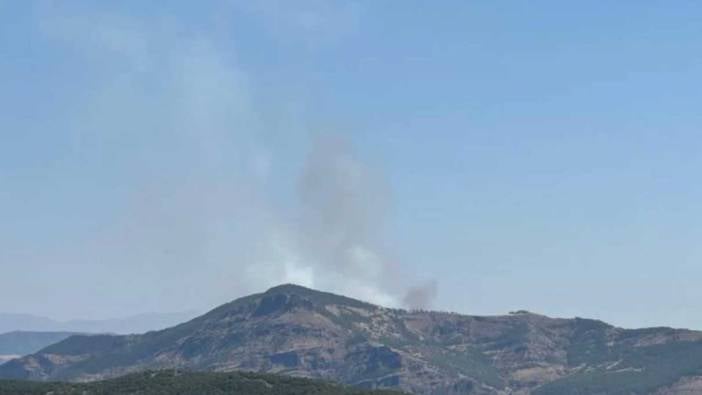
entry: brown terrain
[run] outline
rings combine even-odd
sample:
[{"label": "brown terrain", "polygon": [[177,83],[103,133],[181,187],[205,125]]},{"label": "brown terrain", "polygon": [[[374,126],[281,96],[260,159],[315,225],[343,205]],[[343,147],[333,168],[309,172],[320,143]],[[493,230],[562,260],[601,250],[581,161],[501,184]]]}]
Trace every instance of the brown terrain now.
[{"label": "brown terrain", "polygon": [[173,368],[212,371],[254,371],[333,380],[366,388],[394,388],[417,394],[683,394],[702,393],[702,332],[667,328],[621,329],[596,320],[551,318],[527,312],[498,316],[471,316],[438,312],[391,309],[294,285],[283,285],[223,305],[198,318],[174,327],[141,335],[113,336],[106,335],[74,336],[31,355],[0,365],[0,378],[47,380],[93,381],[143,370]]}]

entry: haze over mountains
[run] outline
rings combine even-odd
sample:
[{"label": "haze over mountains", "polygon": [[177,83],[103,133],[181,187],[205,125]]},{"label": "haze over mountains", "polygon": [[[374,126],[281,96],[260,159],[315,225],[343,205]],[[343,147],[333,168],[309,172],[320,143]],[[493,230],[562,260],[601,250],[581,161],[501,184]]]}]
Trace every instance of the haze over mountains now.
[{"label": "haze over mountains", "polygon": [[0,334],[15,331],[52,332],[108,333],[120,334],[141,333],[151,330],[156,330],[166,328],[195,317],[197,313],[193,311],[185,312],[163,313],[147,313],[121,318],[101,320],[76,320],[60,321],[45,317],[26,314],[0,313]]},{"label": "haze over mountains", "polygon": [[680,394],[702,392],[702,332],[667,328],[621,329],[596,320],[551,318],[527,312],[520,312],[503,316],[471,316],[440,312],[389,309],[346,297],[293,285],[284,285],[233,301],[192,320],[168,329],[139,335],[115,336],[111,335],[73,336],[36,353],[0,366],[0,378],[87,381],[109,378],[143,370],[173,368],[221,372],[243,370],[327,379],[366,388],[396,388],[419,394],[550,394],[637,393]]},{"label": "haze over mountains", "polygon": [[155,313],[141,314],[117,319],[95,320],[80,320],[58,321],[46,317],[24,314],[0,313],[0,364],[20,356],[33,353],[43,348],[66,338],[74,334],[96,334],[100,333],[123,334],[143,333],[148,331],[162,329],[169,327],[190,319],[198,314],[194,312],[178,312],[174,313]]},{"label": "haze over mountains", "polygon": [[24,355],[36,352],[47,346],[58,342],[76,334],[72,332],[36,332],[15,331],[1,334],[0,335],[0,364],[4,356],[17,355]]}]

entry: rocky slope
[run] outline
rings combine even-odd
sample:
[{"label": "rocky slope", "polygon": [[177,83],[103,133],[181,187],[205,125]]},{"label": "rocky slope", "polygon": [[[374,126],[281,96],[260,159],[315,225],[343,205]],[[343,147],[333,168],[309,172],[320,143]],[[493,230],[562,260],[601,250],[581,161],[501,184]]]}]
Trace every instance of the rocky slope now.
[{"label": "rocky slope", "polygon": [[584,319],[556,319],[524,312],[503,316],[478,317],[446,313],[389,309],[348,298],[292,285],[284,285],[221,306],[196,319],[166,330],[126,336],[74,336],[32,355],[0,365],[0,378],[86,381],[107,378],[147,369],[182,368],[213,371],[246,370],[334,380],[367,388],[397,388],[414,393],[461,394],[536,394],[685,393],[686,389],[697,388],[702,371],[702,332],[664,328],[627,330],[611,326],[600,321]]}]

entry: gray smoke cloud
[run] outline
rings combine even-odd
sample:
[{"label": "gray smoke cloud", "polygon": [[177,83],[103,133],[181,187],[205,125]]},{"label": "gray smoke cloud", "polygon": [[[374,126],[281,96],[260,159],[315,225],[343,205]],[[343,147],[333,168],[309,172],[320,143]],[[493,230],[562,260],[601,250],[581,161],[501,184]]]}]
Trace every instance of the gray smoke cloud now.
[{"label": "gray smoke cloud", "polygon": [[308,156],[298,184],[301,215],[298,222],[298,236],[300,252],[315,271],[318,283],[324,287],[334,287],[343,291],[384,304],[395,304],[387,279],[393,270],[386,255],[382,251],[380,235],[388,207],[388,187],[377,175],[357,159],[349,142],[338,136],[323,136],[316,140]]},{"label": "gray smoke cloud", "polygon": [[438,292],[438,284],[434,279],[422,285],[412,286],[407,289],[403,299],[403,305],[411,309],[429,309],[433,307],[433,304]]}]

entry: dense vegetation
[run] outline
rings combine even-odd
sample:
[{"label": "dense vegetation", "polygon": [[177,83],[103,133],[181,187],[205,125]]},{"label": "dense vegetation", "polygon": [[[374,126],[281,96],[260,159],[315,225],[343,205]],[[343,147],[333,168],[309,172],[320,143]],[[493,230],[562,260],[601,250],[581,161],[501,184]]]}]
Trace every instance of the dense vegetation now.
[{"label": "dense vegetation", "polygon": [[0,381],[0,395],[44,395],[48,393],[55,395],[128,395],[169,395],[173,394],[190,395],[244,394],[249,395],[294,395],[298,394],[325,395],[382,395],[399,394],[398,392],[384,391],[365,391],[322,381],[274,375],[243,372],[224,373],[182,372],[174,370],[150,371],[127,375],[119,378],[89,383],[76,383],[54,382],[44,383],[12,380]]}]

